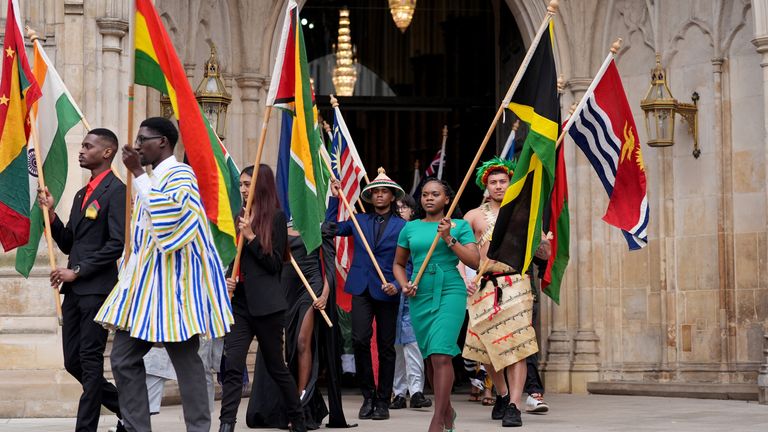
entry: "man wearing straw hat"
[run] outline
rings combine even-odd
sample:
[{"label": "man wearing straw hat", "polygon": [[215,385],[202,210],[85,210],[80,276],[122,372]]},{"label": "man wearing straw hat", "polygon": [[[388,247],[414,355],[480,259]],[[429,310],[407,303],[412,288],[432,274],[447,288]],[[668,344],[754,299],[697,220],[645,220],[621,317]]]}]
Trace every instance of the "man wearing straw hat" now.
[{"label": "man wearing straw hat", "polygon": [[[331,199],[326,216],[326,222],[336,222],[335,236],[354,236],[354,255],[344,290],[352,295],[351,326],[356,372],[364,401],[359,413],[359,419],[385,420],[389,418],[389,406],[393,384],[396,355],[394,347],[400,288],[395,281],[392,269],[398,236],[406,222],[395,213],[395,201],[404,195],[404,190],[387,176],[383,168],[379,168],[379,175],[363,189],[361,195],[362,199],[373,206],[374,212],[354,215],[387,282],[383,284],[361,238],[352,221],[336,221],[338,198]],[[371,351],[372,324],[375,317],[376,323],[379,369],[377,390],[374,379]],[[339,195],[339,183],[334,182],[331,189],[335,197]]]}]

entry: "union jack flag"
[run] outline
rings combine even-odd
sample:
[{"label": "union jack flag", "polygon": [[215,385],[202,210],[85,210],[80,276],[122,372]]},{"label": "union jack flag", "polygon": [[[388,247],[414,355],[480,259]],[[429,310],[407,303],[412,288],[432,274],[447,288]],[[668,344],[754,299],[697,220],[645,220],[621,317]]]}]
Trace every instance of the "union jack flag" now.
[{"label": "union jack flag", "polygon": [[429,166],[426,168],[425,173],[426,177],[434,176],[441,177],[440,167],[444,162],[444,156],[442,148],[436,154]]},{"label": "union jack flag", "polygon": [[[331,159],[334,175],[339,179],[341,191],[352,207],[359,198],[361,190],[360,181],[366,176],[366,172],[340,111],[337,106],[334,110],[334,123],[332,131],[331,152]],[[348,312],[351,308],[351,295],[344,293],[344,285],[351,265],[354,252],[354,241],[352,236],[336,237],[335,241],[336,249],[336,278],[337,304]],[[345,206],[338,206],[337,220],[342,221],[347,220],[351,217]]]}]

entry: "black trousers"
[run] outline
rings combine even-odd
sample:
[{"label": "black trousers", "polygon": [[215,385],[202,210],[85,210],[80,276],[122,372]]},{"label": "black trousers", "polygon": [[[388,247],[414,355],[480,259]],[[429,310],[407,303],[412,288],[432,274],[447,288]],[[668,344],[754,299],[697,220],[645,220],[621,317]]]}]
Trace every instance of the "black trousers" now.
[{"label": "black trousers", "polygon": [[[111,364],[119,392],[119,397],[125,426],[129,432],[150,432],[151,427],[145,366],[143,360],[144,355],[151,349],[154,343],[131,337],[127,331],[118,330],[115,335],[111,354]],[[184,419],[187,432],[209,432],[211,425],[211,415],[209,406],[206,373],[202,360],[198,354],[199,344],[198,334],[185,341],[163,343],[175,370],[182,401]]]},{"label": "black trousers", "polygon": [[120,416],[117,388],[103,377],[104,353],[108,334],[107,330],[93,320],[107,296],[97,295],[79,295],[71,293],[65,295],[62,307],[63,318],[62,339],[64,363],[66,371],[82,384],[83,391],[78,406],[76,426],[76,432],[96,432],[99,420],[101,405]]},{"label": "black trousers", "polygon": [[[355,360],[356,374],[363,396],[367,399],[377,399],[390,402],[394,376],[396,353],[394,347],[396,332],[396,324],[399,306],[399,302],[389,302],[376,300],[367,291],[363,294],[353,296],[351,312],[351,329]],[[372,324],[375,317],[377,328],[377,344],[379,365],[378,382],[378,389],[376,389],[373,372],[371,352]]]},{"label": "black trousers", "polygon": [[[242,393],[243,383],[243,372],[246,366],[246,358],[252,339],[256,336],[267,371],[279,388],[290,420],[302,417],[297,385],[285,362],[283,345],[285,315],[283,311],[263,316],[254,317],[239,307],[233,307],[234,317],[234,324],[224,340],[224,349],[227,357],[225,377],[223,385],[220,418],[221,423],[235,423]],[[251,397],[274,397],[277,395],[257,395]]]}]

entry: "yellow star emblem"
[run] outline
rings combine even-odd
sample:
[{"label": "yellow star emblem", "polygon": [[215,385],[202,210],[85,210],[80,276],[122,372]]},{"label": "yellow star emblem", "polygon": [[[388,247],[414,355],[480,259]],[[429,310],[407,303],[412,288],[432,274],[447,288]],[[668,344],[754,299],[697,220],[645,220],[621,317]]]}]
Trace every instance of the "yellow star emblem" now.
[{"label": "yellow star emblem", "polygon": [[9,99],[4,94],[0,96],[0,105],[8,105]]},{"label": "yellow star emblem", "polygon": [[13,57],[15,53],[15,51],[10,47],[9,47],[4,51],[6,51],[6,55],[9,57]]}]

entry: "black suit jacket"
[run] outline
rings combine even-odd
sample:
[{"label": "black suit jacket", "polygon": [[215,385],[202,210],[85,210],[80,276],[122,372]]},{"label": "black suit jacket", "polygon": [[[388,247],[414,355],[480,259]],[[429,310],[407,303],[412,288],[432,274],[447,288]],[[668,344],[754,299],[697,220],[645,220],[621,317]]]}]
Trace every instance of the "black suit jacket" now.
[{"label": "black suit jacket", "polygon": [[272,231],[272,249],[265,252],[256,238],[245,244],[241,258],[241,266],[244,277],[243,283],[237,285],[233,298],[233,305],[240,308],[245,307],[251,316],[262,316],[282,311],[288,309],[284,291],[281,285],[281,273],[287,246],[287,223],[286,214],[279,209],[273,218]]},{"label": "black suit jacket", "polygon": [[[60,250],[69,256],[67,268],[71,269],[79,265],[80,271],[75,281],[63,284],[61,293],[72,292],[79,295],[108,295],[117,282],[117,261],[122,254],[124,245],[125,207],[126,187],[111,171],[93,191],[84,207],[82,206],[86,188],[79,190],[75,197],[67,226],[57,216],[51,224],[51,233]],[[86,211],[93,202],[97,202],[100,207],[94,218],[86,217]]]}]

